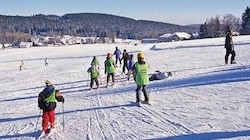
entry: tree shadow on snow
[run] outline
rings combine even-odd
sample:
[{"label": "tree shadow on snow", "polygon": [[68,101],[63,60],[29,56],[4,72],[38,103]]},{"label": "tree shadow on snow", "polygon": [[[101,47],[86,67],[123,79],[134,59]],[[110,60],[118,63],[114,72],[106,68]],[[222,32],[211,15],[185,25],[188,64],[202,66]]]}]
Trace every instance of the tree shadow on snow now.
[{"label": "tree shadow on snow", "polygon": [[148,139],[151,140],[209,140],[222,139],[226,139],[240,137],[245,137],[250,136],[250,130],[247,130],[243,131],[227,132],[211,132],[207,133],[193,134],[181,135],[177,136],[173,136],[162,138]]}]

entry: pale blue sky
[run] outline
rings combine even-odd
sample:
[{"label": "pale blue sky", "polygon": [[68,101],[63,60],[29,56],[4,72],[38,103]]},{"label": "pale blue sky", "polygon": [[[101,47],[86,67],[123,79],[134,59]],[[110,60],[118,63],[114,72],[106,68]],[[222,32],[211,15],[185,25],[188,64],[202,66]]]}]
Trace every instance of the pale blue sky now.
[{"label": "pale blue sky", "polygon": [[158,21],[177,24],[183,25],[199,23],[204,23],[207,18],[218,16],[222,17],[226,14],[232,14],[237,17],[240,17],[248,5],[250,8],[250,0],[0,0],[0,15],[21,15],[28,16],[36,14],[48,14],[63,15],[67,13],[103,13],[110,14],[127,17],[135,19],[142,19],[149,20]]}]

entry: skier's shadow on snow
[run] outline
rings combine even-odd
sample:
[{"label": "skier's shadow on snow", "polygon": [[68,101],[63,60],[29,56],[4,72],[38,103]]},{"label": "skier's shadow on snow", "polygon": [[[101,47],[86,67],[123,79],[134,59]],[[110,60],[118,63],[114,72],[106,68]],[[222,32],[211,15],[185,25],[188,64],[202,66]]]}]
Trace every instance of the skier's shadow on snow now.
[{"label": "skier's shadow on snow", "polygon": [[[134,107],[136,104],[132,102],[128,102],[130,103],[117,105],[107,106],[101,106],[89,108],[79,109],[66,111],[62,112],[58,112],[56,113],[57,115],[68,114],[78,112],[86,112],[94,110],[107,109],[115,108],[130,107]],[[13,118],[0,118],[0,123],[3,122],[11,122],[23,120],[32,119],[37,118],[42,116],[39,115],[31,115],[33,116],[28,116]],[[0,138],[1,140],[1,135]]]},{"label": "skier's shadow on snow", "polygon": [[226,139],[240,137],[245,137],[250,136],[250,130],[245,130],[243,131],[226,132],[211,132],[196,134],[189,134],[185,135],[173,136],[163,138],[149,139],[150,140],[209,140],[222,139]]},{"label": "skier's shadow on snow", "polygon": [[57,115],[68,114],[78,112],[83,112],[87,111],[100,110],[109,109],[118,108],[129,107],[133,107],[137,106],[137,104],[133,102],[129,102],[128,104],[117,105],[107,106],[103,106],[99,107],[101,106],[96,107],[81,109],[71,110],[62,112],[56,113]]},{"label": "skier's shadow on snow", "polygon": [[[0,136],[0,139],[10,139],[17,138],[17,139],[21,137],[31,138],[38,138],[41,132],[39,129],[38,131],[34,132],[20,134],[6,135]],[[22,138],[24,139],[26,138]]]},{"label": "skier's shadow on snow", "polygon": [[[57,115],[68,114],[78,112],[80,111],[81,112],[96,110],[105,109],[119,108],[128,107],[134,107],[137,105],[133,102],[129,102],[128,104],[117,105],[109,106],[97,107],[81,109],[66,111],[62,113],[63,112],[56,113]],[[8,135],[4,135],[0,136],[0,139],[9,139],[13,138],[28,137],[33,137],[37,138],[41,132],[40,131],[40,130],[37,131],[28,133],[18,134]],[[41,116],[35,115],[33,116],[29,116],[16,118],[12,118],[0,119],[0,122],[10,122],[29,119],[40,117]]]}]

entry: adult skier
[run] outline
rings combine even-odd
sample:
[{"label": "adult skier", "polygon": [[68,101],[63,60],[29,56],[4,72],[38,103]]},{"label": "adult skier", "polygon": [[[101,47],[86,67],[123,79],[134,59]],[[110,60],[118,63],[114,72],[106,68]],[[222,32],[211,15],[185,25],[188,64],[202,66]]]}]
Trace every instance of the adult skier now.
[{"label": "adult skier", "polygon": [[225,47],[226,51],[225,58],[225,64],[228,64],[228,58],[231,53],[231,59],[230,63],[233,64],[237,63],[235,61],[236,52],[235,54],[234,46],[232,38],[232,31],[230,30],[228,30],[227,33],[225,40]]},{"label": "adult skier", "polygon": [[117,45],[114,52],[114,53],[116,60],[115,61],[115,65],[117,68],[117,64],[119,60],[119,62],[121,67],[121,54],[122,54],[120,50],[121,49],[118,49]]}]

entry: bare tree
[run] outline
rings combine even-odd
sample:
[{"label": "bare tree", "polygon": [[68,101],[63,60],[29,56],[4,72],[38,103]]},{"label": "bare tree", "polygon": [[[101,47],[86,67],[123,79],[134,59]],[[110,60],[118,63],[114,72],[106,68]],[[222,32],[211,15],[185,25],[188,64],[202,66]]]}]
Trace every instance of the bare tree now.
[{"label": "bare tree", "polygon": [[234,31],[235,31],[239,32],[240,30],[240,18],[238,18],[231,14],[227,14],[223,16],[222,23],[223,27],[222,27],[225,32],[226,32],[227,28],[229,27]]}]

